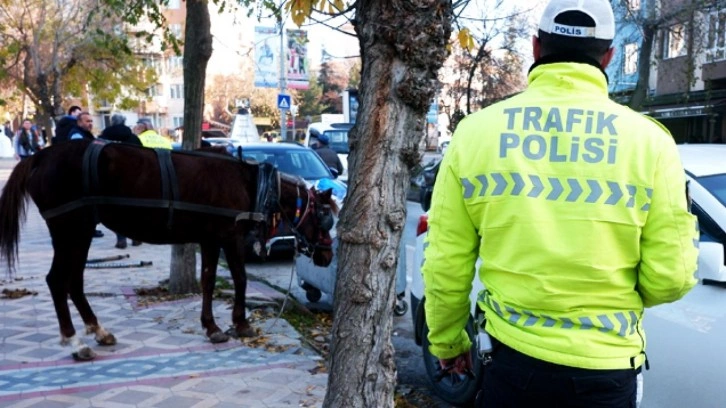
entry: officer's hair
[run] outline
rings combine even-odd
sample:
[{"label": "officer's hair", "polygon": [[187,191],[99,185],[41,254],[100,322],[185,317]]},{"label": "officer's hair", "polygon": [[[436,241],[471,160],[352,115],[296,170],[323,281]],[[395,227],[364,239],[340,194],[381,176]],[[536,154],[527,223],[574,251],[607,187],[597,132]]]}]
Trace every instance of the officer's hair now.
[{"label": "officer's hair", "polygon": [[82,110],[83,109],[79,106],[74,105],[70,107],[67,112],[69,116],[73,114],[73,112]]},{"label": "officer's hair", "polygon": [[[607,40],[592,38],[581,38],[547,33],[539,29],[538,34],[540,45],[540,56],[543,57],[551,55],[571,55],[575,54],[589,57],[598,61],[600,61],[605,54],[610,48],[612,44],[612,40]],[[573,26],[586,27],[595,27],[595,21],[589,16],[579,11],[568,11],[559,14],[555,19],[556,23]]]}]

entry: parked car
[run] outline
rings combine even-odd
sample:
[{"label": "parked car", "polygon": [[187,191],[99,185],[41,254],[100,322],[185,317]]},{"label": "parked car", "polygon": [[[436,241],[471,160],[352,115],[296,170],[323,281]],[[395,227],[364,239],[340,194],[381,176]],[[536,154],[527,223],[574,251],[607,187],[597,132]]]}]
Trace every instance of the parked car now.
[{"label": "parked car", "polygon": [[[330,170],[313,150],[295,143],[284,142],[274,143],[261,142],[244,145],[242,151],[243,158],[272,164],[281,172],[302,177],[308,184],[322,190],[330,188],[336,201],[341,205],[348,189],[345,184],[336,180]],[[283,223],[277,228],[277,233],[271,240],[272,250],[291,249],[294,244],[294,239],[289,226]]]},{"label": "parked car", "polygon": [[692,211],[698,218],[700,231],[699,260],[698,278],[705,284],[715,283],[726,286],[726,268],[724,260],[726,256],[726,145],[716,144],[689,144],[678,146],[689,184],[689,191],[693,201]]},{"label": "parked car", "polygon": [[[714,284],[726,286],[726,266],[724,260],[726,256],[726,162],[726,145],[704,144],[678,145],[692,200],[692,210],[699,220],[700,235],[698,267],[697,276],[703,284]],[[467,403],[475,397],[482,368],[476,352],[472,345],[472,355],[475,360],[475,377],[448,375],[441,377],[439,360],[428,351],[429,342],[426,338],[428,331],[423,308],[424,299],[424,284],[421,272],[423,262],[424,242],[428,229],[428,214],[423,214],[418,222],[410,296],[415,342],[421,345],[425,367],[435,393],[447,402],[458,405]],[[476,266],[477,273],[472,283],[471,302],[471,318],[468,330],[473,343],[475,336],[473,324],[474,309],[478,293],[484,289],[478,275],[481,259]],[[424,211],[428,211],[430,204],[430,198],[421,202]]]},{"label": "parked car", "polygon": [[441,155],[445,154],[446,151],[450,143],[450,140],[445,140],[441,142],[440,142],[437,148],[437,152],[443,154]]},{"label": "parked car", "polygon": [[240,144],[234,140],[230,138],[222,137],[203,137],[201,142],[203,146],[207,143],[211,146],[224,146],[227,150],[230,155],[235,156],[236,154],[237,147]]}]

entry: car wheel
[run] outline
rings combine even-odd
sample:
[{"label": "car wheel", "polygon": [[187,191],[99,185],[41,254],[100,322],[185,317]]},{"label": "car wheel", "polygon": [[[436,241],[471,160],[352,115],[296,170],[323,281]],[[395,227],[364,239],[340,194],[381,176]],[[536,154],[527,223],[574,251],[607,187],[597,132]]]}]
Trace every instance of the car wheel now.
[{"label": "car wheel", "polygon": [[471,318],[466,329],[472,344],[471,352],[473,361],[473,366],[474,378],[463,375],[452,374],[443,376],[440,381],[435,381],[440,376],[441,368],[438,358],[433,355],[429,352],[428,330],[428,324],[424,322],[422,338],[422,347],[424,363],[428,378],[432,385],[434,392],[442,399],[451,404],[458,405],[464,405],[474,400],[478,391],[479,380],[482,374],[482,365],[477,356],[473,324]]},{"label": "car wheel", "polygon": [[317,288],[310,286],[307,288],[305,288],[306,293],[306,297],[309,302],[315,303],[319,301],[322,297],[322,292]]},{"label": "car wheel", "polygon": [[395,305],[394,308],[394,315],[397,316],[403,316],[407,313],[408,309],[408,303],[404,300],[398,300]]}]

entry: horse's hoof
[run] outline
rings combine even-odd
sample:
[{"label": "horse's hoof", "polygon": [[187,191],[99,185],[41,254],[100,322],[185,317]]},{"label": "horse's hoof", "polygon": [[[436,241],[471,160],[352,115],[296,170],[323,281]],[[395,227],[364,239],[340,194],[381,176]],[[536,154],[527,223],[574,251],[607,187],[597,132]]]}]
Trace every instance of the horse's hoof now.
[{"label": "horse's hoof", "polygon": [[96,354],[91,348],[86,346],[73,353],[72,354],[73,359],[80,362],[85,361],[90,361],[96,358]]},{"label": "horse's hoof", "polygon": [[114,335],[109,333],[101,338],[100,339],[96,339],[97,343],[102,346],[112,346],[117,344],[117,341]]},{"label": "horse's hoof", "polygon": [[257,332],[251,327],[246,327],[248,328],[242,330],[231,328],[226,331],[227,334],[236,339],[243,338],[250,338],[257,337]]},{"label": "horse's hoof", "polygon": [[210,340],[210,342],[214,344],[227,342],[229,340],[229,336],[221,331],[218,331],[208,336]]},{"label": "horse's hoof", "polygon": [[246,328],[248,329],[243,330],[240,332],[238,332],[239,336],[242,337],[246,338],[257,337],[257,332],[251,327]]},{"label": "horse's hoof", "polygon": [[234,328],[229,328],[223,333],[226,335],[233,338],[238,339],[239,337],[238,333],[237,332]]}]

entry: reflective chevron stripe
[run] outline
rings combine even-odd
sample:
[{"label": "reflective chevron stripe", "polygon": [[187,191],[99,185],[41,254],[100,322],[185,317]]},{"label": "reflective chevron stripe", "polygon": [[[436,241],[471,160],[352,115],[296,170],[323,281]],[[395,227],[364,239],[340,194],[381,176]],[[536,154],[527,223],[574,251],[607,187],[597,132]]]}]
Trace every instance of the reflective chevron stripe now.
[{"label": "reflective chevron stripe", "polygon": [[[540,315],[528,310],[518,310],[510,306],[504,306],[500,304],[484,294],[479,296],[479,300],[487,304],[497,315],[515,325],[520,325],[524,327],[535,327],[554,328],[580,330],[597,330],[604,333],[611,333],[623,337],[634,334],[638,323],[638,319],[637,314],[633,311],[623,312],[618,312],[610,314],[601,314],[594,316],[583,316],[575,318],[570,318],[562,317],[558,318],[547,315]],[[523,315],[527,319],[522,319]]]},{"label": "reflective chevron stripe", "polygon": [[[612,181],[566,177],[543,177],[533,174],[496,172],[489,174],[484,174],[469,178],[461,178],[464,199],[470,199],[474,197],[495,197],[508,195],[519,196],[525,195],[530,198],[540,198],[550,201],[560,201],[574,203],[602,204],[614,206],[619,205],[629,208],[635,208],[637,203],[641,211],[648,211],[653,190],[649,188]],[[489,189],[490,184],[493,188]]]}]

